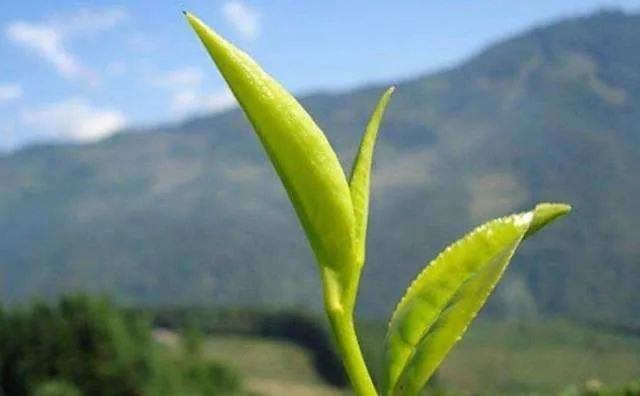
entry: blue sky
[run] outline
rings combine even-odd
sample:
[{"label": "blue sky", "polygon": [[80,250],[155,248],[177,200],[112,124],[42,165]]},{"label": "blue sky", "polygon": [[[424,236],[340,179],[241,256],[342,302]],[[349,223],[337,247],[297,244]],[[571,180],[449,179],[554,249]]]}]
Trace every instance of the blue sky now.
[{"label": "blue sky", "polygon": [[102,1],[0,0],[0,150],[14,149],[33,142],[54,141],[90,142],[100,139],[127,128],[177,121],[198,114],[222,110],[234,105],[234,101],[179,12],[183,9],[192,11],[220,33],[247,51],[288,88],[298,94],[320,90],[345,90],[372,82],[393,82],[456,64],[492,42],[536,25],[565,17],[586,14],[602,8],[617,8],[640,13],[640,0],[539,0],[533,1],[491,0],[317,1],[271,0]]}]

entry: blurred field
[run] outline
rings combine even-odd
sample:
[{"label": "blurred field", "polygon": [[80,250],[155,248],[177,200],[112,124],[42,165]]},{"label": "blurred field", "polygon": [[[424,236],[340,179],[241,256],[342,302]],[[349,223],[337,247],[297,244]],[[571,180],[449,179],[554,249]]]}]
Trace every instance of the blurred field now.
[{"label": "blurred field", "polygon": [[305,349],[291,342],[265,339],[257,337],[243,336],[211,336],[204,342],[204,352],[206,356],[225,363],[234,368],[242,375],[249,390],[264,396],[291,395],[310,396],[335,396],[348,393],[335,387],[328,386],[318,374],[313,366],[309,352]]},{"label": "blurred field", "polygon": [[[440,371],[438,381],[442,386],[468,394],[507,395],[554,395],[573,385],[580,385],[593,379],[615,387],[640,376],[640,339],[587,328],[570,322],[558,320],[533,324],[501,323],[482,321],[474,324],[469,332],[448,357]],[[228,364],[238,370],[250,390],[261,395],[297,395],[322,396],[347,395],[346,391],[325,385],[314,369],[307,350],[290,342],[247,336],[216,336],[208,336],[205,342],[205,355]],[[363,344],[370,361],[380,361],[379,348],[384,328],[381,324],[372,324],[363,328]]]},{"label": "blurred field", "polygon": [[[469,331],[446,359],[438,374],[440,383],[447,388],[458,390],[466,394],[511,395],[553,395],[573,385],[581,385],[590,380],[596,380],[608,385],[619,386],[631,380],[640,378],[640,338],[599,330],[563,320],[550,320],[531,323],[497,322],[482,319],[473,323]],[[367,351],[372,361],[379,361],[380,357],[371,347],[381,342],[384,330],[378,324],[363,328]]]}]

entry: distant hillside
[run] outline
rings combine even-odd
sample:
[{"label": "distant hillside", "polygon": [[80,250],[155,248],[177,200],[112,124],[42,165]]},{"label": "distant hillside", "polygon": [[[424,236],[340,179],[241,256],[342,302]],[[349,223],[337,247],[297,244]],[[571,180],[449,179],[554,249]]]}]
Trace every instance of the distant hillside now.
[{"label": "distant hillside", "polygon": [[[587,319],[640,324],[640,235],[636,224],[640,216],[640,65],[640,15],[603,12],[535,29],[491,47],[456,68],[400,83],[381,131],[373,181],[369,263],[365,271],[360,308],[367,314],[387,314],[420,268],[450,241],[490,217],[531,207],[537,201],[566,201],[574,204],[573,214],[530,242],[520,251],[490,306],[492,313],[510,316],[561,313]],[[123,134],[93,145],[32,147],[0,158],[0,296],[12,303],[33,295],[54,295],[63,290],[78,288],[111,291],[124,300],[155,304],[192,302],[216,304],[318,306],[318,282],[310,253],[281,186],[243,116],[236,110],[140,134]],[[337,148],[345,165],[349,165],[369,114],[383,87],[371,87],[347,93],[313,95],[302,99]]]}]

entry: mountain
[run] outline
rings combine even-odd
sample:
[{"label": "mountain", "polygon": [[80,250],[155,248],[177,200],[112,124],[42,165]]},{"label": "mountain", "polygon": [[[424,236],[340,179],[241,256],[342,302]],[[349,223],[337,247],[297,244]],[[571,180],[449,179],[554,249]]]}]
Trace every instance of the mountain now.
[{"label": "mountain", "polygon": [[[456,67],[399,83],[382,128],[374,170],[368,262],[363,279],[360,308],[367,315],[387,315],[417,272],[446,245],[488,218],[530,208],[537,201],[567,201],[575,207],[573,214],[534,238],[519,252],[490,305],[489,312],[510,317],[543,314],[563,314],[586,319],[640,324],[640,236],[635,223],[640,217],[640,177],[640,15],[605,10],[592,15],[549,24],[495,44]],[[123,133],[92,145],[34,146],[0,158],[0,296],[9,304],[37,295],[45,297],[76,288],[115,293],[122,301],[149,304],[181,304],[186,303],[318,307],[319,286],[310,251],[281,186],[241,112],[234,110],[140,133]],[[344,93],[311,95],[301,99],[331,140],[348,170],[365,123],[384,87],[372,86]]]}]

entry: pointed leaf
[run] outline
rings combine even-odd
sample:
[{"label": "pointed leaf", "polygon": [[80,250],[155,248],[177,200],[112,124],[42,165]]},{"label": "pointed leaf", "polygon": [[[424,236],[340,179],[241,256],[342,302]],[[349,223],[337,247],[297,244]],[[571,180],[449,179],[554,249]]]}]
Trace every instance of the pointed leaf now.
[{"label": "pointed leaf", "polygon": [[320,265],[333,268],[339,273],[348,272],[355,255],[355,223],[349,189],[344,173],[334,152],[325,136],[309,115],[291,94],[262,70],[254,60],[218,35],[193,15],[186,13],[187,18],[216,64],[251,123],[284,185],[301,222]]},{"label": "pointed leaf", "polygon": [[551,221],[569,210],[568,205],[550,204],[540,204],[532,211],[493,220],[475,229],[469,234],[446,249],[430,263],[411,285],[392,316],[385,343],[384,382],[383,387],[384,395],[416,395],[426,383],[452,347],[461,337],[486,300],[503,273],[516,249],[525,236],[540,229]]},{"label": "pointed leaf", "polygon": [[365,262],[366,239],[369,204],[371,171],[374,149],[381,121],[390,98],[395,88],[391,86],[383,95],[379,101],[375,109],[367,126],[360,145],[359,150],[353,165],[350,180],[350,187],[351,195],[355,217],[355,232],[357,255],[357,262],[361,265]]},{"label": "pointed leaf", "polygon": [[571,211],[571,206],[566,204],[550,203],[539,203],[534,210],[534,217],[531,224],[524,237],[527,238],[538,232],[538,231],[557,218],[567,214]]}]

